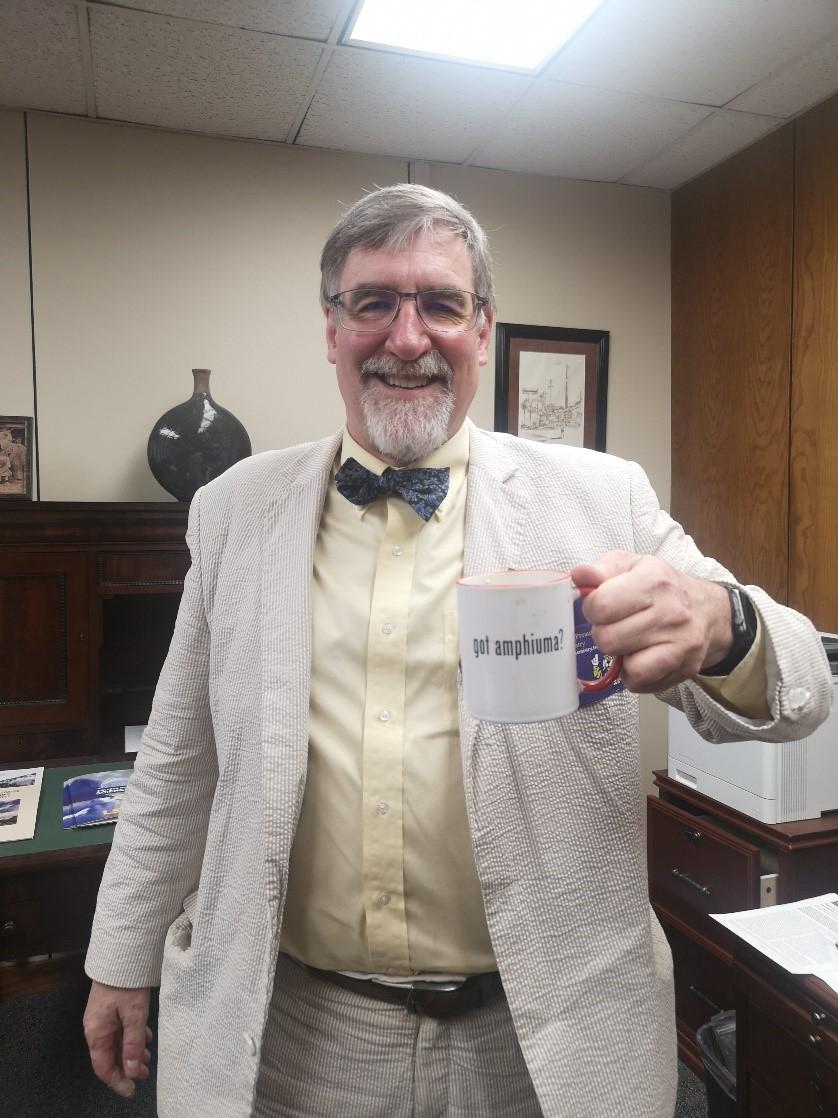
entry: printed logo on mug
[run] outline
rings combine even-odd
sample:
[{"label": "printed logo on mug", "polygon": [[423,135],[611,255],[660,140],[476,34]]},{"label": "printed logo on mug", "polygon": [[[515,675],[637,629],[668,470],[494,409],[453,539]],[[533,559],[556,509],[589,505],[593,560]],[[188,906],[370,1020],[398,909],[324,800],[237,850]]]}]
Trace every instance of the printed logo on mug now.
[{"label": "printed logo on mug", "polygon": [[523,723],[541,721],[566,715],[578,710],[580,692],[600,692],[611,686],[622,671],[622,657],[617,657],[597,680],[579,680],[577,673],[574,600],[591,592],[591,588],[577,588],[567,573],[549,570],[513,570],[473,575],[457,580],[461,666],[466,710],[476,719],[505,723]]}]

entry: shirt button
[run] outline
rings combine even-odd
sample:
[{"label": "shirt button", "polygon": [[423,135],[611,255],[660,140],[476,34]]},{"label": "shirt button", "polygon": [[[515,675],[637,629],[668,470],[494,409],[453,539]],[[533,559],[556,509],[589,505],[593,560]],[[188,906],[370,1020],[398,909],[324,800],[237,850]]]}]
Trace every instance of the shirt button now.
[{"label": "shirt button", "polygon": [[376,806],[376,810],[379,815],[383,815],[387,814],[390,809],[390,805],[384,801],[380,801]]},{"label": "shirt button", "polygon": [[392,554],[396,557],[400,557],[403,553],[403,548],[399,545],[395,545],[392,550]]},{"label": "shirt button", "polygon": [[377,903],[382,906],[386,906],[390,903],[391,899],[390,895],[385,893],[381,893],[377,899]]},{"label": "shirt button", "polygon": [[381,627],[381,632],[385,635],[390,636],[393,632],[395,627],[392,623],[386,622]]},{"label": "shirt button", "polygon": [[388,710],[384,709],[380,711],[378,716],[380,721],[384,722],[388,722],[391,718],[391,714]]}]

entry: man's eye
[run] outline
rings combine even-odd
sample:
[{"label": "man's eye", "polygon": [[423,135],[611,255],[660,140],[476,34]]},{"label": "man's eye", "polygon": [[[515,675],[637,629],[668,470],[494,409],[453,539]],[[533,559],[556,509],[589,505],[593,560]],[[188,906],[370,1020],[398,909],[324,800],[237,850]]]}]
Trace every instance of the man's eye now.
[{"label": "man's eye", "polygon": [[393,304],[393,299],[379,292],[372,292],[366,295],[358,296],[350,300],[347,308],[352,315],[362,316],[383,315],[391,312]]}]

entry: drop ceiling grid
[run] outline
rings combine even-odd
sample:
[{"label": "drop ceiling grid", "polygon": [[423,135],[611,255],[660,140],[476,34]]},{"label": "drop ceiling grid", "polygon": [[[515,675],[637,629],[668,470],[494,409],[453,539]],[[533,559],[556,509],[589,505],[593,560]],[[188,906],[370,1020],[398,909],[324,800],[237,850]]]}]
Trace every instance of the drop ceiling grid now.
[{"label": "drop ceiling grid", "polygon": [[292,37],[325,41],[329,38],[336,21],[346,7],[346,0],[120,0],[120,7],[222,25],[230,28],[257,31]]},{"label": "drop ceiling grid", "polygon": [[838,2],[832,0],[703,0],[699,3],[663,3],[659,0],[608,0],[580,30],[544,73],[549,78],[599,87],[721,107],[760,80],[800,57],[838,30]]},{"label": "drop ceiling grid", "polygon": [[613,182],[679,137],[711,111],[706,107],[583,87],[567,83],[541,82],[534,86],[484,144],[470,155],[469,162],[483,167]]},{"label": "drop ceiling grid", "polygon": [[[198,23],[124,9],[97,7],[90,9],[92,49],[98,114],[104,117],[166,127],[283,142],[307,89],[323,49],[321,44],[269,34]],[[228,90],[234,87],[237,96],[232,100]]]},{"label": "drop ceiling grid", "polygon": [[838,83],[838,34],[779,72],[760,82],[730,103],[727,107],[748,112],[788,118],[805,110],[830,96],[835,90]]},{"label": "drop ceiling grid", "polygon": [[462,162],[475,145],[507,112],[532,83],[532,79],[521,75],[360,48],[335,48],[297,137],[299,143],[310,146],[365,152],[378,152],[402,157],[449,162]]},{"label": "drop ceiling grid", "polygon": [[70,113],[84,113],[86,106],[76,8],[73,3],[57,3],[53,0],[17,0],[11,3],[0,3],[0,105]]}]

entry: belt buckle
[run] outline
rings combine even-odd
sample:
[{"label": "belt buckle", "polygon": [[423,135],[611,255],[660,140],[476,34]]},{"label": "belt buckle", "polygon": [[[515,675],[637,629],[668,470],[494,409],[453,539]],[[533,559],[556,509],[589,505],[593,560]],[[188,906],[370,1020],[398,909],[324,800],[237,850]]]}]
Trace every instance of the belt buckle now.
[{"label": "belt buckle", "polygon": [[460,981],[438,982],[422,980],[418,980],[410,984],[405,1008],[410,1012],[419,1015],[422,1011],[423,1004],[438,995],[451,994],[464,988],[465,982]]}]

